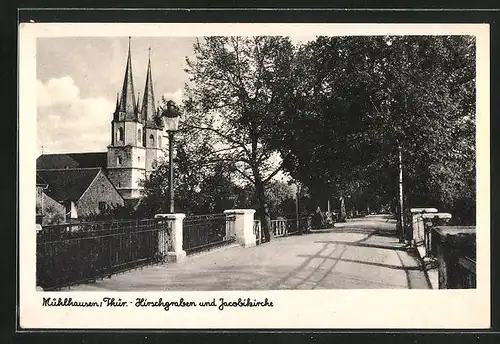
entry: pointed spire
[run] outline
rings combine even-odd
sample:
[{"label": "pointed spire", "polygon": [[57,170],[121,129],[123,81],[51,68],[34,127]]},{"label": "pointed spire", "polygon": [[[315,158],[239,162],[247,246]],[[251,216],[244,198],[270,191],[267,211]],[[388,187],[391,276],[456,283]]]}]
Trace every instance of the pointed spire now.
[{"label": "pointed spire", "polygon": [[139,108],[140,94],[140,90],[138,93],[136,107],[136,111],[140,111],[139,110],[140,106]]},{"label": "pointed spire", "polygon": [[119,104],[120,106],[119,98],[119,94],[117,91],[117,94],[116,101],[115,112],[119,111]]},{"label": "pointed spire", "polygon": [[155,100],[154,96],[153,83],[151,69],[151,48],[149,48],[148,64],[145,88],[143,99],[142,108],[141,112],[143,117],[147,124],[155,125],[154,119],[156,114],[155,105]]},{"label": "pointed spire", "polygon": [[119,111],[125,113],[125,120],[137,120],[136,111],[135,93],[134,90],[132,69],[131,56],[131,45],[130,41],[131,39],[129,36],[129,45],[127,61],[124,79],[121,96],[121,100],[119,108]]}]

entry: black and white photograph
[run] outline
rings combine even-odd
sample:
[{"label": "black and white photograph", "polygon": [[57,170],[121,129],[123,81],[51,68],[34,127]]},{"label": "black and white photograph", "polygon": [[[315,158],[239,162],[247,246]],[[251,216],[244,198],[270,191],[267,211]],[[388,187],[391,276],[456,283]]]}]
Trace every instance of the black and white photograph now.
[{"label": "black and white photograph", "polygon": [[[93,314],[103,314],[116,327],[121,316],[127,325],[159,315],[178,318],[166,326],[159,318],[147,325],[183,327],[182,321],[197,314],[199,322],[186,327],[348,327],[437,327],[441,325],[478,328],[489,322],[489,188],[488,25],[478,25],[308,25],[171,24],[151,25],[107,24],[26,24],[24,42],[21,29],[20,84],[21,172],[28,176],[21,190],[22,219],[31,229],[20,234],[21,280],[30,326],[50,322],[29,312],[38,309],[62,321],[82,315],[75,326],[101,326]],[[452,309],[478,314],[468,319],[449,319]],[[351,310],[356,306],[368,308],[361,317]]]}]

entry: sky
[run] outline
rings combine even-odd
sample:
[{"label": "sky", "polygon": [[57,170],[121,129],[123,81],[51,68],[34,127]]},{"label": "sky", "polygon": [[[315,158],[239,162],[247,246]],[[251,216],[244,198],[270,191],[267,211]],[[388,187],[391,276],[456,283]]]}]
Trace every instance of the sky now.
[{"label": "sky", "polygon": [[[80,152],[105,152],[110,141],[110,124],[115,106],[117,95],[121,90],[125,70],[128,48],[128,37],[46,37],[37,39],[36,56],[37,98],[37,157],[41,154]],[[149,48],[151,48],[151,63],[155,100],[160,100],[162,95],[177,102],[181,101],[184,86],[188,79],[185,59],[193,55],[193,45],[196,37],[131,37],[132,65],[135,93],[144,93]],[[294,43],[303,42],[304,38],[291,38]]]},{"label": "sky", "polygon": [[[121,91],[125,70],[128,48],[128,37],[58,37],[58,38],[37,38],[37,156],[42,152],[42,145],[44,154],[72,152],[105,152],[110,141],[110,124],[115,106],[117,94]],[[177,102],[181,101],[183,88],[188,76],[184,71],[186,56],[192,56],[192,48],[195,38],[183,37],[173,37],[131,38],[132,67],[135,93],[141,92],[141,102],[144,91],[149,48],[151,48],[151,66],[156,101],[160,100],[162,95]]]}]

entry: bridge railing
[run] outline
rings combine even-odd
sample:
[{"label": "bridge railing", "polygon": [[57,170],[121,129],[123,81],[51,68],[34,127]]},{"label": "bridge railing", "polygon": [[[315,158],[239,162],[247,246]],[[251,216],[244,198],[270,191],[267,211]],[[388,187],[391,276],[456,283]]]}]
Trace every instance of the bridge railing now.
[{"label": "bridge railing", "polygon": [[46,290],[55,290],[75,284],[91,281],[134,268],[163,261],[166,253],[172,249],[171,232],[172,225],[171,221],[163,219],[144,219],[146,220],[106,221],[46,226],[37,231],[36,248],[37,264],[36,275],[37,285]]},{"label": "bridge railing", "polygon": [[[271,229],[271,233],[273,237],[284,237],[290,235],[296,234],[300,232],[309,232],[311,224],[311,219],[307,216],[303,217],[299,218],[299,226],[297,229],[297,219],[275,219],[270,221]],[[260,220],[254,220],[253,233],[256,238],[256,244],[258,245],[263,242],[263,236],[262,225]]]},{"label": "bridge railing", "polygon": [[469,226],[438,226],[431,228],[433,241],[432,246],[432,254],[436,257],[438,265],[439,285],[439,289],[465,289],[476,288],[476,242],[475,227]]},{"label": "bridge railing", "polygon": [[[189,254],[229,244],[235,242],[245,247],[250,247],[263,242],[261,221],[254,221],[254,209],[232,209],[219,214],[188,216],[181,214],[156,214],[154,219],[115,221],[100,221],[47,226],[37,230],[37,285],[46,290],[55,290],[75,284],[83,283],[110,276],[119,272],[150,264],[164,262],[179,262]],[[306,216],[299,220],[298,229],[296,219],[272,220],[272,235],[277,237],[290,235],[300,231],[307,232],[310,222]]]},{"label": "bridge railing", "polygon": [[256,245],[260,245],[262,243],[263,237],[262,229],[260,220],[254,220],[253,223],[253,234],[255,235],[256,239]]},{"label": "bridge railing", "polygon": [[186,217],[183,222],[183,248],[188,255],[194,253],[235,242],[235,235],[227,235],[228,227],[231,227],[234,222],[234,217],[230,217],[223,213],[218,214],[196,215]]},{"label": "bridge railing", "polygon": [[407,215],[406,219],[408,224],[405,237],[418,252],[424,263],[426,269],[438,269],[438,289],[467,289],[476,287],[476,251],[475,226],[450,226],[451,214],[438,212],[437,208],[411,208]]}]

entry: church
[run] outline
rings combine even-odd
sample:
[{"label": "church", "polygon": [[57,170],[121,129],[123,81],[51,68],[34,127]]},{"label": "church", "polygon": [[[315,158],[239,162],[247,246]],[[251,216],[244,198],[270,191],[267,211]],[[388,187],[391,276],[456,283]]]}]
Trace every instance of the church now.
[{"label": "church", "polygon": [[[141,198],[143,189],[142,183],[151,173],[160,161],[164,159],[164,145],[168,140],[155,102],[150,55],[148,60],[147,73],[142,102],[136,96],[133,79],[130,37],[122,91],[117,96],[116,106],[112,118],[110,128],[110,143],[105,152],[50,154],[42,154],[37,159],[37,219],[46,217],[44,203],[59,204],[65,208],[64,220],[72,219],[102,211],[107,208],[128,203],[136,205]],[[40,220],[42,225],[52,222]],[[59,215],[57,222],[62,222]]]}]

